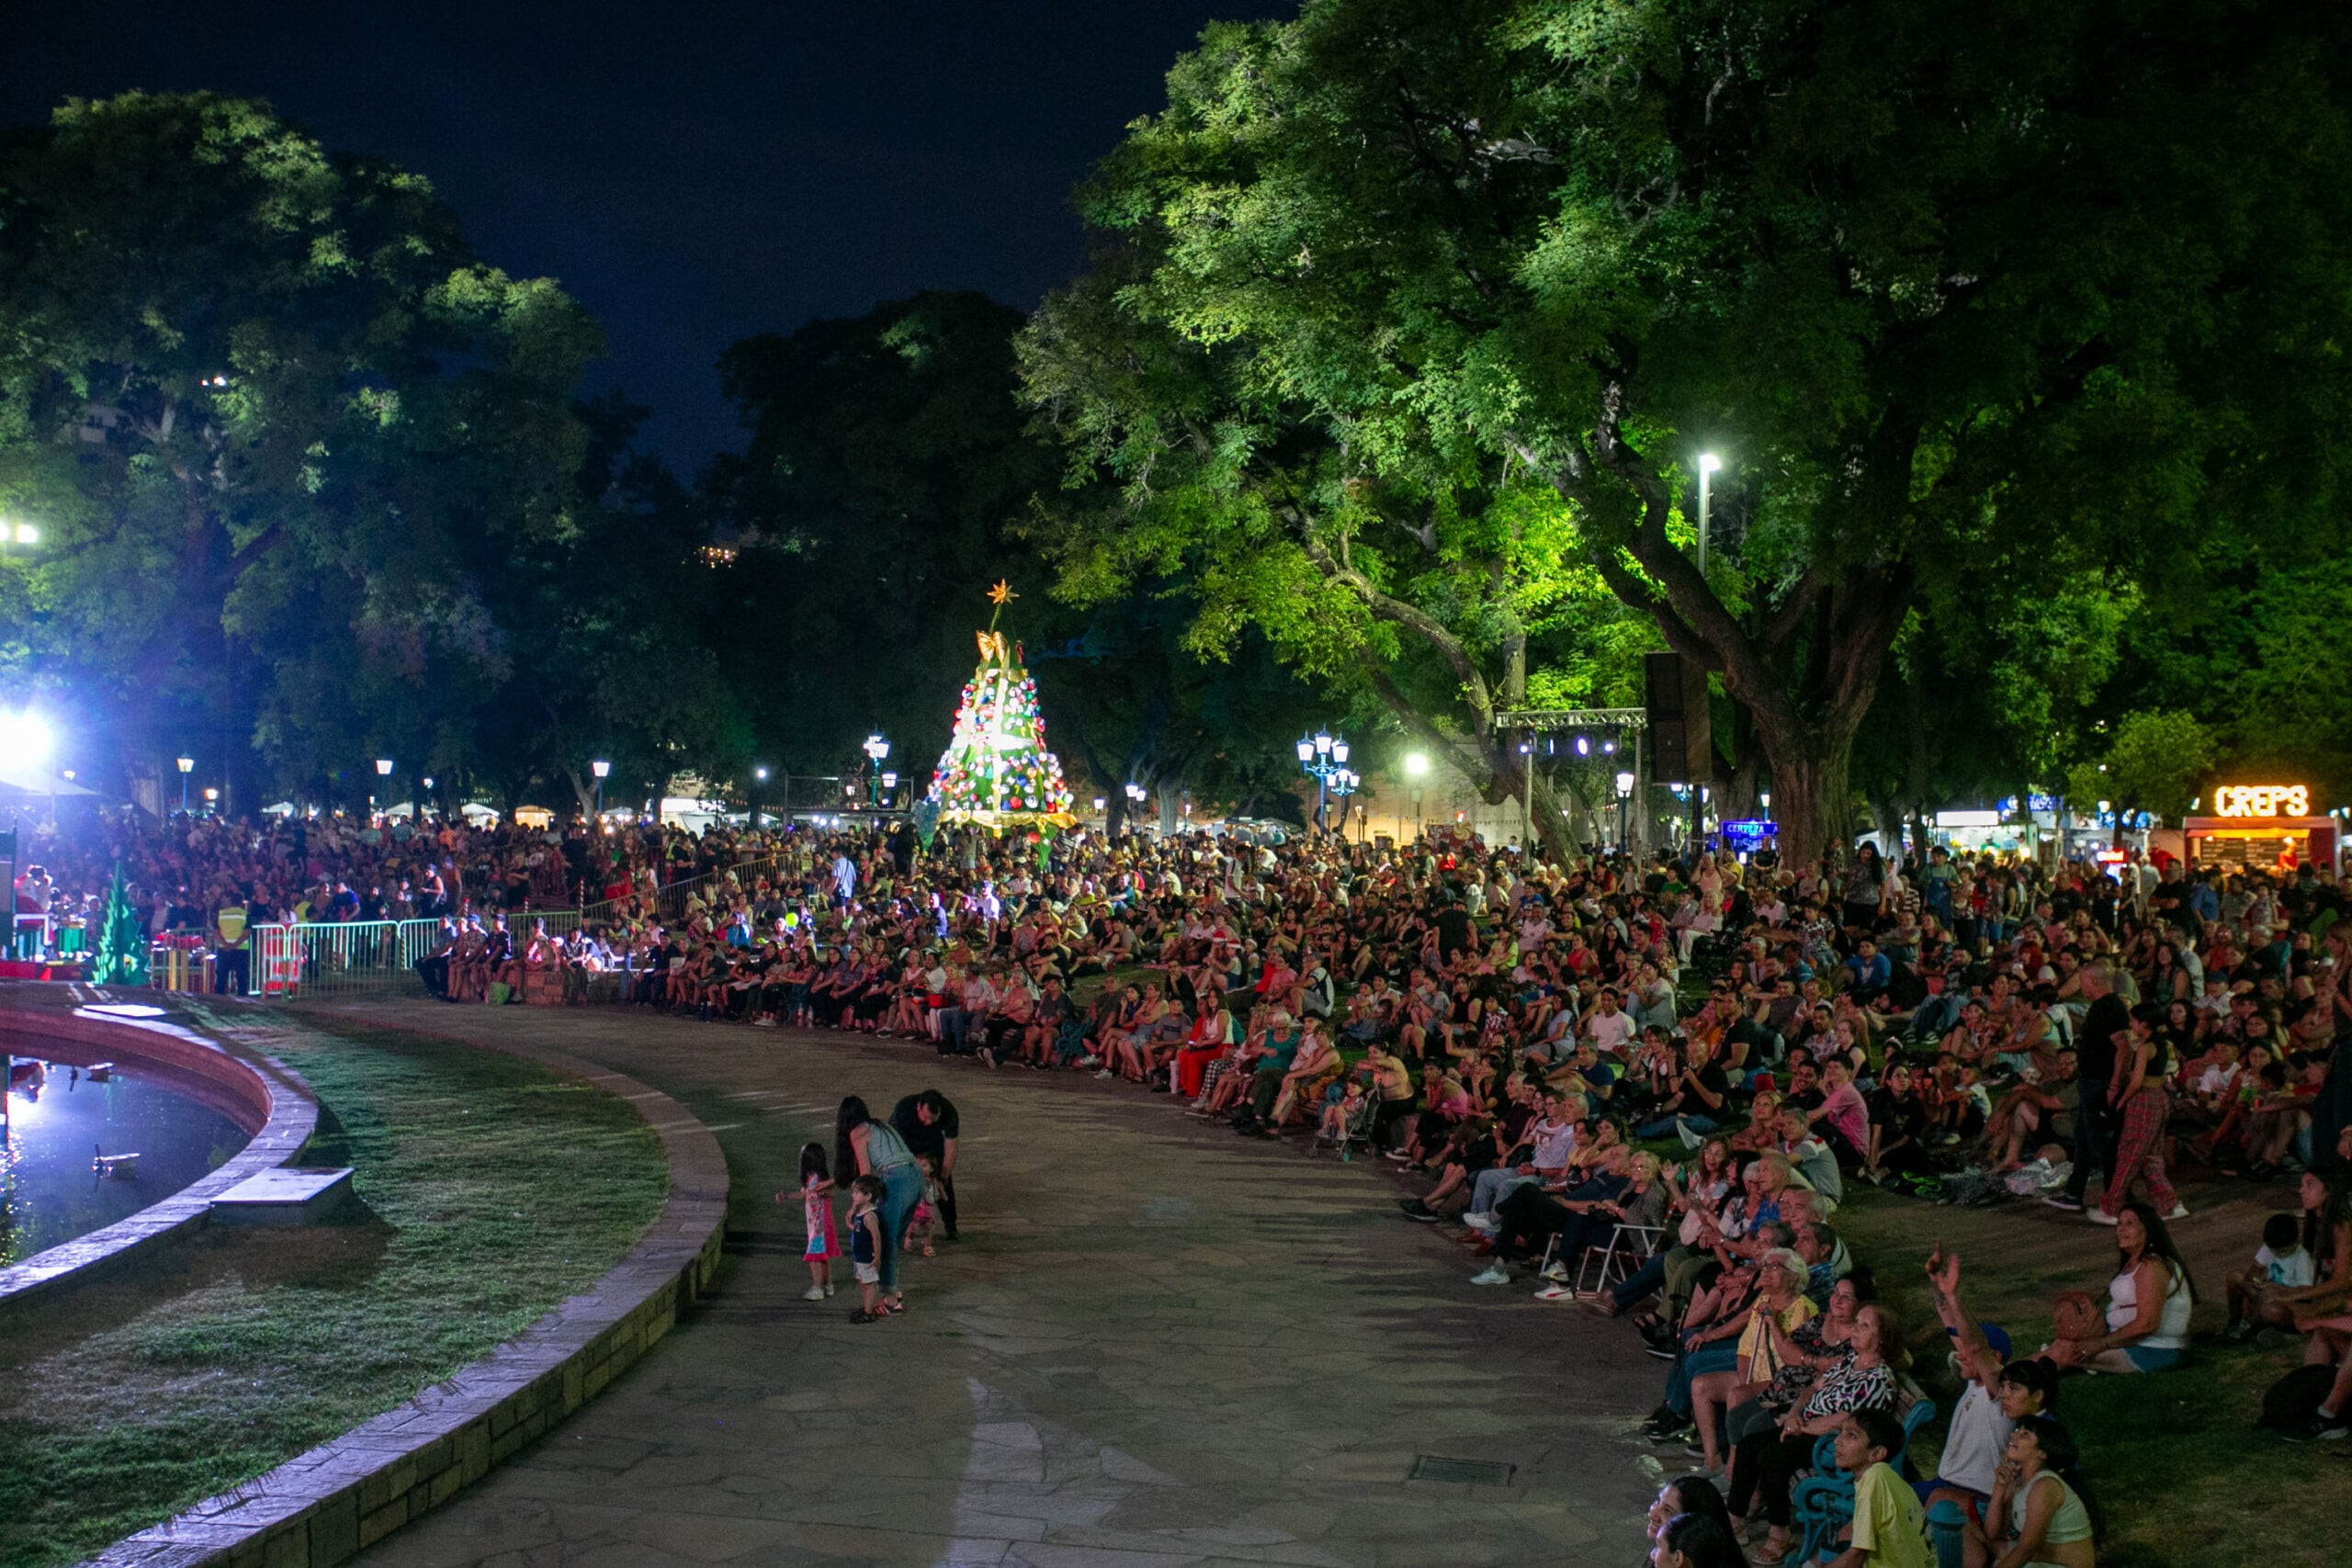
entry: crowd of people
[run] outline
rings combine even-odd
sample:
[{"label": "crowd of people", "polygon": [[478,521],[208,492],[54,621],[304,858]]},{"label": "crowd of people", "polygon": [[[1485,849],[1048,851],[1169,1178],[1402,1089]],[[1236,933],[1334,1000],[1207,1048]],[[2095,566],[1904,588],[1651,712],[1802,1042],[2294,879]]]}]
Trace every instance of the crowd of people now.
[{"label": "crowd of people", "polygon": [[[1537,865],[1470,839],[1385,850],[1320,838],[1277,845],[1180,838],[832,832],[485,834],[322,845],[203,823],[162,849],[158,886],[224,883],[250,898],[280,900],[315,879],[359,917],[393,885],[447,920],[426,978],[451,999],[477,999],[528,965],[560,971],[567,1000],[597,997],[748,1026],[865,1031],[992,1068],[1125,1078],[1204,1122],[1385,1156],[1419,1190],[1400,1201],[1409,1221],[1456,1225],[1484,1288],[1527,1281],[1627,1324],[1666,1369],[1649,1434],[1698,1463],[1671,1487],[1658,1548],[1690,1562],[1781,1561],[1795,1550],[1808,1471],[1850,1482],[1852,1562],[1915,1562],[1924,1508],[1956,1504],[1972,1562],[2088,1564],[2095,1548],[2059,1394],[2066,1373],[2158,1374],[2183,1362],[2199,1286],[2169,1230],[2187,1212],[2177,1180],[2274,1183],[2280,1208],[2226,1284],[2230,1334],[2301,1337],[2313,1404],[2283,1422],[2292,1438],[2340,1439],[2352,1421],[2352,1077],[2338,1044],[2352,1029],[2352,925],[2328,870],[2218,872],[2132,860],[2118,869],[1933,852],[1888,860],[1871,845],[1812,866],[1713,852]],[[2116,1258],[2102,1292],[2062,1295],[2047,1342],[2029,1351],[1964,1310],[1957,1258],[1924,1260],[1962,1374],[1936,1475],[1907,1483],[1912,1337],[1877,1289],[1878,1275],[1838,1232],[1838,1210],[1865,1183],[1925,1201],[2046,1205],[2112,1230]],[[871,1317],[903,1304],[888,1275],[922,1178],[876,1176],[870,1144],[832,1161],[853,1190],[852,1243],[875,1249]],[[540,886],[605,896],[576,930],[509,933],[500,905]],[[1602,1289],[1579,1289],[1580,1264],[1615,1257]]]}]

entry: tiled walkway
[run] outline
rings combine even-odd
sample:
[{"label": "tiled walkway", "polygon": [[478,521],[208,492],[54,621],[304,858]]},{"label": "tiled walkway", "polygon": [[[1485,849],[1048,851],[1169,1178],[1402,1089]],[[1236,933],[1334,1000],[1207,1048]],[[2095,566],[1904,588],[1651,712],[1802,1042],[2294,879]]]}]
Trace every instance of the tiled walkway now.
[{"label": "tiled walkway", "polygon": [[[730,1163],[732,1252],[713,1299],[586,1411],[472,1491],[362,1557],[371,1566],[861,1562],[1135,1568],[1236,1562],[1335,1565],[1634,1564],[1657,1464],[1627,1435],[1662,1381],[1623,1330],[1512,1290],[1474,1290],[1462,1249],[1397,1217],[1386,1176],[1204,1126],[1127,1087],[936,1062],[925,1048],[670,1021],[636,1012],[459,1009],[420,1003],[368,1006],[369,1017],[483,1039],[524,1034],[628,1073],[672,1094],[715,1130]],[[773,1206],[805,1140],[831,1141],[832,1106],[854,1091],[883,1115],[900,1094],[935,1085],[962,1111],[964,1241],[909,1268],[909,1315],[865,1327],[848,1323],[852,1287],[823,1306],[804,1303],[798,1205]],[[1508,1486],[1475,1486],[1407,1479],[1419,1455],[1514,1465]]]}]

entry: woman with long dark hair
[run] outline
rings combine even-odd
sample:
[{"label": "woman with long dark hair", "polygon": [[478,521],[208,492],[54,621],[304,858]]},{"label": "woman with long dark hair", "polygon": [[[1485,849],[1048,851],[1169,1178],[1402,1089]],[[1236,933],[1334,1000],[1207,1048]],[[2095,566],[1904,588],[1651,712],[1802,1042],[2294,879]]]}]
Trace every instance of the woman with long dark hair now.
[{"label": "woman with long dark hair", "polygon": [[882,1237],[879,1257],[881,1297],[878,1310],[884,1316],[906,1310],[898,1281],[899,1245],[910,1214],[922,1195],[924,1182],[913,1155],[899,1134],[887,1122],[873,1119],[863,1100],[854,1095],[843,1098],[837,1113],[835,1169],[837,1180],[852,1175],[875,1177],[883,1183],[885,1194],[881,1206]]},{"label": "woman with long dark hair", "polygon": [[2124,1204],[2116,1226],[2118,1256],[2105,1309],[2106,1333],[2086,1338],[2057,1340],[2048,1353],[2061,1367],[2083,1368],[2118,1374],[2169,1370],[2180,1364],[2186,1355],[2189,1323],[2195,1293],[2188,1269],[2154,1207],[2136,1201]]}]

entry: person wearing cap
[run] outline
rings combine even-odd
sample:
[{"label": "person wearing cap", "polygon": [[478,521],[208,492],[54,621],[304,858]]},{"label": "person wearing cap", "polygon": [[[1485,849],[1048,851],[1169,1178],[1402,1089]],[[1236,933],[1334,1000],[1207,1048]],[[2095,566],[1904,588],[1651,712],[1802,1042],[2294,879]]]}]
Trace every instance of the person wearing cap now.
[{"label": "person wearing cap", "polygon": [[2058,1371],[2050,1362],[2033,1357],[2012,1362],[2010,1337],[1996,1325],[1977,1323],[1961,1303],[1961,1258],[1939,1244],[1928,1259],[1926,1269],[1938,1314],[1954,1343],[1953,1360],[1965,1382],[1953,1411],[1935,1477],[1915,1484],[1925,1506],[1951,1501],[1980,1525],[1984,1523],[1984,1504],[1992,1492],[2011,1428],[2020,1420],[2045,1413],[2057,1393]]}]

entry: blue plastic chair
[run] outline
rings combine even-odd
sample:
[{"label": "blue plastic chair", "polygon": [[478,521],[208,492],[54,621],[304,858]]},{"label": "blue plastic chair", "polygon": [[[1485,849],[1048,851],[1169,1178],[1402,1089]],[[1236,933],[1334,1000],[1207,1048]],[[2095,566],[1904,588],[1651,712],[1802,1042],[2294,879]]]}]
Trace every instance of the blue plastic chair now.
[{"label": "blue plastic chair", "polygon": [[[1822,1551],[1835,1546],[1840,1530],[1851,1520],[1854,1507],[1854,1476],[1836,1464],[1834,1434],[1823,1434],[1817,1441],[1814,1458],[1815,1475],[1798,1483],[1792,1494],[1792,1518],[1803,1532],[1798,1550],[1789,1561],[1801,1563],[1815,1562]],[[1902,1448],[1886,1461],[1900,1471],[1909,1443],[1917,1431],[1934,1418],[1936,1407],[1932,1400],[1917,1399],[1904,1416]]]}]

